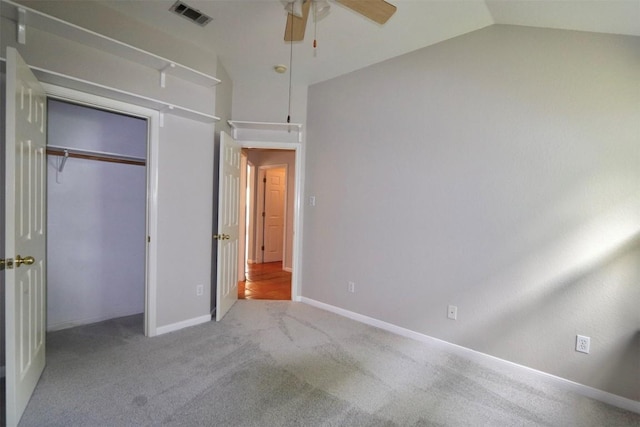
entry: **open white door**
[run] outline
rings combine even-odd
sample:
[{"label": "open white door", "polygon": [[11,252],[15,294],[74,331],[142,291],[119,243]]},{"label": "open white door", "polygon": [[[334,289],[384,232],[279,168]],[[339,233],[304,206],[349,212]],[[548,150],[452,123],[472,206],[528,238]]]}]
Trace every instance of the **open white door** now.
[{"label": "open white door", "polygon": [[221,131],[219,178],[218,219],[218,230],[214,238],[218,240],[217,271],[216,320],[219,322],[237,300],[238,295],[238,270],[237,266],[239,235],[239,206],[241,149],[240,145],[228,134]]},{"label": "open white door", "polygon": [[35,77],[14,48],[7,48],[6,115],[6,281],[6,416],[7,426],[17,425],[37,384],[45,365],[46,297],[46,129],[46,94]]}]

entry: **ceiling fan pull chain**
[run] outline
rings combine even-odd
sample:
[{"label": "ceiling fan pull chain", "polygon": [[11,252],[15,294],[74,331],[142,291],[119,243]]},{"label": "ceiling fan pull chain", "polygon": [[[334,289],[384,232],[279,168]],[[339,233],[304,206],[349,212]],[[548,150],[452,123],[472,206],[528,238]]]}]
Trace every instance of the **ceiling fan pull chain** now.
[{"label": "ceiling fan pull chain", "polygon": [[316,56],[317,40],[317,4],[314,0],[313,6],[314,20],[314,39],[313,44],[314,52],[314,56]]},{"label": "ceiling fan pull chain", "polygon": [[292,23],[290,30],[290,50],[289,73],[289,83],[288,104],[288,108],[287,123],[290,123],[291,115],[291,102],[292,80],[292,68],[293,46],[293,25]]}]

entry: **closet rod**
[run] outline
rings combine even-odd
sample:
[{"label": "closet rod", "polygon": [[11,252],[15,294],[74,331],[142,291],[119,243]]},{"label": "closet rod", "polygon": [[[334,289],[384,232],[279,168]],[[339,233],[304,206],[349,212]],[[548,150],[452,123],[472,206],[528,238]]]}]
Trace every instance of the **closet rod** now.
[{"label": "closet rod", "polygon": [[120,155],[112,153],[96,152],[85,150],[54,146],[47,146],[47,154],[51,155],[84,159],[101,161],[124,164],[137,165],[143,166],[146,165],[145,159],[135,157]]}]

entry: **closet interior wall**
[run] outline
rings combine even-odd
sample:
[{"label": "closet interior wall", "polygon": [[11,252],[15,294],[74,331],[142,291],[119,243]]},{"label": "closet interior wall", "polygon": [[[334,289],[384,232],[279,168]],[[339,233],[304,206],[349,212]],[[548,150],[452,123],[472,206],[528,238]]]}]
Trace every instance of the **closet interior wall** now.
[{"label": "closet interior wall", "polygon": [[[55,330],[144,312],[146,243],[146,170],[144,166],[73,157],[68,157],[62,166],[64,156],[48,154],[48,307],[47,320],[48,330]],[[71,153],[81,150],[91,153],[109,153],[145,160],[147,151],[147,120],[50,99],[48,105],[48,147],[68,148]]]}]

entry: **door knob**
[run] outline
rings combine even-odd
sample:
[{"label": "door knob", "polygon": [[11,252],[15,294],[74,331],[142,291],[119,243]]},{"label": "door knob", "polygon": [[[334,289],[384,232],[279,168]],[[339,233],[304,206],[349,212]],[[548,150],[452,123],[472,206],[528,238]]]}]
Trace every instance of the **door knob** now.
[{"label": "door knob", "polygon": [[31,265],[34,264],[35,260],[33,256],[28,256],[24,257],[24,258],[19,255],[16,255],[14,263],[15,263],[16,268],[21,266],[23,264],[27,265]]}]

